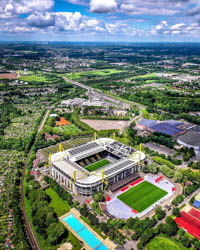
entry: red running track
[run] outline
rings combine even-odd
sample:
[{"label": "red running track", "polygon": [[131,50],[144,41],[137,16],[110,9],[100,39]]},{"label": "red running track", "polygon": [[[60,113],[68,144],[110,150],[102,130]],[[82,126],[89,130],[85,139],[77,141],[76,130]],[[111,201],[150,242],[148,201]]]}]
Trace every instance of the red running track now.
[{"label": "red running track", "polygon": [[106,199],[106,201],[110,201],[111,199],[112,198],[108,196]]},{"label": "red running track", "polygon": [[181,217],[177,217],[175,220],[178,225],[180,226],[178,227],[182,227],[188,231],[188,233],[189,233],[195,237],[199,240],[200,240],[200,221],[194,217],[189,214],[184,212],[183,210],[181,213]]},{"label": "red running track", "polygon": [[135,214],[137,214],[137,211],[134,209],[130,210]]},{"label": "red running track", "polygon": [[189,214],[195,217],[200,220],[200,212],[192,208],[189,212]]},{"label": "red running track", "polygon": [[162,178],[163,180],[163,176],[158,177],[160,178],[155,179],[155,182],[157,182],[161,180]]},{"label": "red running track", "polygon": [[130,184],[130,186],[133,186],[140,182],[144,180],[145,179],[141,178],[137,180]]},{"label": "red running track", "polygon": [[127,186],[121,189],[119,190],[122,192],[128,189],[130,187]]}]

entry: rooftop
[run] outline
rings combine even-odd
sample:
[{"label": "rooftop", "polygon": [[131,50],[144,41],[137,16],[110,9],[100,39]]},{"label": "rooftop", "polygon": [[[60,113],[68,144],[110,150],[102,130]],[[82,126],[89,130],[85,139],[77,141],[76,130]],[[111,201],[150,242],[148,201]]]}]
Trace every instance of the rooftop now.
[{"label": "rooftop", "polygon": [[178,140],[182,142],[191,146],[198,147],[200,147],[200,133],[195,131],[190,131],[192,132],[189,132],[179,137],[178,136]]}]

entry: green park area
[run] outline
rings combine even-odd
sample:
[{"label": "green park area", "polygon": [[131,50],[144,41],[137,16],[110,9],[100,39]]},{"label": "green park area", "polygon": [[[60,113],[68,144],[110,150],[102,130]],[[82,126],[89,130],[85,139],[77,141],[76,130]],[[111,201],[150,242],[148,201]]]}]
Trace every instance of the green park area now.
[{"label": "green park area", "polygon": [[167,193],[167,192],[146,181],[145,181],[130,189],[126,192],[118,196],[118,198],[130,207],[140,213],[159,200],[164,197]]},{"label": "green park area", "polygon": [[169,239],[164,237],[158,237],[160,236],[156,237],[149,242],[146,249],[149,250],[185,250],[188,249],[184,247],[184,246]]},{"label": "green park area", "polygon": [[68,212],[69,212],[70,208],[68,202],[60,198],[56,192],[51,188],[49,188],[45,190],[46,194],[51,198],[50,205],[50,207],[52,207],[57,215],[59,217]]},{"label": "green park area", "polygon": [[87,166],[88,167],[84,168],[90,172],[94,171],[100,168],[109,164],[110,162],[110,161],[106,159],[102,159],[104,160],[101,160],[97,162]]},{"label": "green park area", "polygon": [[148,74],[135,76],[130,78],[130,80],[141,79],[141,80],[144,79],[144,80],[150,78],[157,78],[156,74],[155,73],[152,73]]},{"label": "green park area", "polygon": [[59,135],[59,132],[64,132],[65,136],[67,134],[71,135],[76,134],[82,131],[78,128],[78,127],[73,124],[69,124],[71,125],[62,126],[53,128],[53,132],[54,132]]},{"label": "green park area", "polygon": [[105,76],[113,74],[121,73],[122,72],[121,70],[113,69],[108,69],[104,70],[100,70],[92,71],[76,72],[68,74],[68,77],[71,79],[80,79],[81,77],[96,76]]}]

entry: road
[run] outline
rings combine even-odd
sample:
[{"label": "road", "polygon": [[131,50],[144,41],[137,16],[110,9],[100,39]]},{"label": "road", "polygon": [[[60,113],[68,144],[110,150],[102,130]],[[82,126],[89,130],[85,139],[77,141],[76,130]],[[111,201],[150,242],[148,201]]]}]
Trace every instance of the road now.
[{"label": "road", "polygon": [[[23,186],[25,175],[27,165],[29,161],[32,150],[32,146],[27,156],[25,163],[25,167],[24,167],[22,176],[20,185],[21,201],[22,210],[24,218],[25,224],[25,230],[30,244],[32,248],[32,249],[37,250],[41,250],[36,238],[34,234],[30,223],[28,219],[28,217],[26,213],[24,198],[24,193]],[[46,111],[44,116],[42,120],[38,129],[37,133],[39,133],[43,127],[50,111],[49,109],[48,111]],[[34,141],[35,143],[35,138]],[[36,136],[35,137],[36,139]],[[34,143],[33,144],[34,146]]]},{"label": "road", "polygon": [[135,121],[139,118],[141,117],[139,116],[135,116],[137,117],[132,118],[123,128],[120,133],[121,134],[123,134],[126,129],[131,125],[131,123]]},{"label": "road", "polygon": [[144,106],[137,103],[136,103],[129,101],[124,101],[116,99],[115,98],[110,96],[104,92],[98,89],[98,90],[96,89],[79,82],[69,79],[65,77],[64,76],[64,80],[71,83],[72,84],[79,87],[87,90],[94,94],[96,97],[100,97],[99,98],[110,102],[113,103],[120,108],[125,107],[131,107],[131,105],[137,105],[140,110],[145,108],[144,107]]}]

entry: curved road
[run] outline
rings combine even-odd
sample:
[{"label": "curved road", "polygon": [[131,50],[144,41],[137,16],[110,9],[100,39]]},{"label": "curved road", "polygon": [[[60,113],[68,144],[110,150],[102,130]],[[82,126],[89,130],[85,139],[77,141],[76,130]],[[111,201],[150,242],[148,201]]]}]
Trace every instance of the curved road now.
[{"label": "curved road", "polygon": [[[31,153],[33,145],[30,150],[26,159],[25,166],[23,170],[23,172],[20,185],[21,203],[23,216],[24,216],[25,226],[25,230],[30,244],[32,248],[32,249],[37,250],[41,250],[41,249],[34,234],[30,223],[29,222],[28,217],[26,213],[25,205],[24,200],[24,193],[23,186],[26,169]],[[50,110],[47,110],[42,120],[38,129],[37,134],[40,132],[44,125],[46,120],[47,119],[50,112]],[[35,138],[34,141],[35,143]],[[33,144],[34,146],[34,143]]]}]

